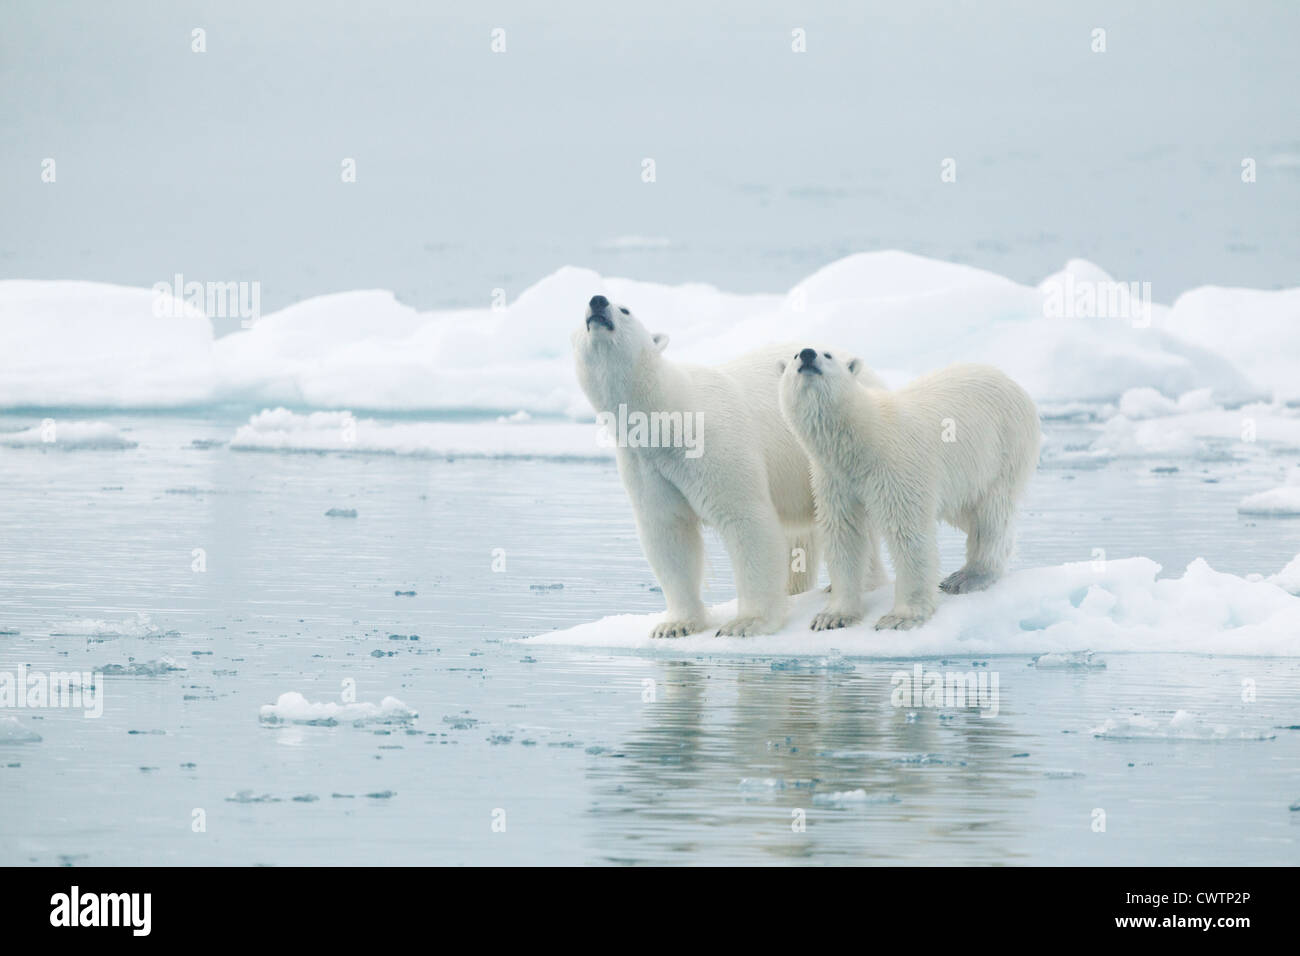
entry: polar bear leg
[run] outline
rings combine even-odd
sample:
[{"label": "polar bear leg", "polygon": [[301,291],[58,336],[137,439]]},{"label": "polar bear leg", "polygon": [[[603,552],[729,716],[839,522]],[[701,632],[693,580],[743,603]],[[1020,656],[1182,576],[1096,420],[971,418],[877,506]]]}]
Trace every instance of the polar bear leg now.
[{"label": "polar bear leg", "polygon": [[651,638],[666,638],[684,636],[704,629],[708,624],[708,616],[700,596],[704,565],[704,553],[699,518],[677,488],[660,475],[637,469],[627,469],[625,483],[635,507],[639,535],[643,549],[666,598],[667,613],[663,621],[652,629]]},{"label": "polar bear leg", "polygon": [[889,576],[881,552],[881,541],[880,536],[874,528],[867,529],[867,555],[865,589],[871,591],[883,586],[889,582]]},{"label": "polar bear leg", "polygon": [[965,566],[943,579],[938,586],[945,592],[957,594],[981,590],[990,586],[1000,578],[1014,548],[1014,508],[1010,501],[999,496],[977,504],[964,515],[960,525],[967,533]]},{"label": "polar bear leg", "polygon": [[914,521],[902,521],[885,531],[896,572],[894,608],[875,623],[876,629],[906,629],[920,625],[931,617],[936,606],[935,591],[939,573],[939,558],[936,529],[937,521],[932,516],[918,517]]},{"label": "polar bear leg", "polygon": [[787,583],[786,536],[774,508],[755,508],[753,513],[719,520],[719,530],[733,567],[738,599],[737,617],[719,627],[718,636],[746,636],[773,632],[782,625],[785,608],[785,592]]},{"label": "polar bear leg", "polygon": [[819,507],[827,518],[825,533],[827,565],[830,578],[830,600],[826,608],[815,616],[810,626],[813,630],[837,629],[858,623],[863,617],[862,589],[872,562],[878,562],[878,542],[868,522],[866,508],[860,497],[846,489],[822,485]]},{"label": "polar bear leg", "polygon": [[791,534],[787,538],[790,567],[787,592],[792,595],[803,593],[812,589],[816,586],[820,565],[820,544],[815,528],[807,531]]}]

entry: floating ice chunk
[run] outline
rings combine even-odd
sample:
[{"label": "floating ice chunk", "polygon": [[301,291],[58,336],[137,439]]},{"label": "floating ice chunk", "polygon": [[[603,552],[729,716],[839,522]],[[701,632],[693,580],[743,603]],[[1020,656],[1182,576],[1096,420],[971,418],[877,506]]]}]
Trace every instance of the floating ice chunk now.
[{"label": "floating ice chunk", "polygon": [[0,745],[40,742],[42,739],[40,735],[31,730],[21,723],[17,717],[0,716]]},{"label": "floating ice chunk", "polygon": [[1238,512],[1245,515],[1278,517],[1300,515],[1300,484],[1290,484],[1247,496],[1238,505]]},{"label": "floating ice chunk", "polygon": [[281,799],[270,794],[257,794],[254,790],[245,789],[231,794],[225,798],[225,802],[231,802],[244,804],[281,802]]},{"label": "floating ice chunk", "polygon": [[339,703],[331,702],[310,702],[299,692],[287,692],[280,695],[275,704],[262,705],[258,719],[265,724],[273,725],[284,723],[331,726],[346,722],[361,725],[369,723],[389,724],[413,722],[419,715],[395,697],[386,696],[377,704],[370,702]]},{"label": "floating ice chunk", "polygon": [[1032,666],[1041,669],[1103,669],[1107,666],[1105,661],[1098,657],[1090,650],[1062,653],[1056,652],[1039,655],[1033,659]]},{"label": "floating ice chunk", "polygon": [[899,765],[916,766],[966,766],[966,762],[958,759],[950,758],[934,753],[912,753],[893,758],[891,762]]},{"label": "floating ice chunk", "polygon": [[235,451],[330,452],[357,454],[383,454],[422,457],[577,460],[605,460],[613,457],[613,450],[594,424],[574,422],[526,422],[516,417],[492,422],[384,422],[367,418],[354,418],[349,412],[316,412],[303,415],[281,408],[259,412],[237,430],[229,445]]},{"label": "floating ice chunk", "polygon": [[773,661],[770,667],[771,671],[804,672],[850,672],[855,670],[855,666],[844,658],[838,649],[832,648],[830,655],[812,660],[804,658],[795,658]]},{"label": "floating ice chunk", "polygon": [[1153,388],[1145,386],[1128,390],[1121,396],[1118,407],[1119,413],[1129,419],[1140,420],[1220,409],[1213,400],[1211,388],[1198,389],[1184,393],[1175,401]]},{"label": "floating ice chunk", "polygon": [[99,669],[102,674],[112,676],[138,676],[153,677],[187,670],[187,666],[166,655],[156,660],[144,662],[132,661],[127,664],[109,664]]},{"label": "floating ice chunk", "polygon": [[1190,432],[1170,423],[1168,419],[1134,422],[1120,413],[1106,423],[1101,434],[1093,443],[1092,448],[1094,452],[1113,458],[1152,457],[1198,457],[1207,451],[1206,444]]},{"label": "floating ice chunk", "polygon": [[138,612],[132,617],[128,617],[120,621],[108,621],[97,619],[79,619],[62,626],[60,630],[51,633],[55,636],[86,636],[100,639],[121,637],[150,638],[179,636],[179,632],[172,630],[165,630],[152,623],[149,613]]},{"label": "floating ice chunk", "polygon": [[855,790],[841,791],[815,794],[813,798],[814,806],[841,808],[879,804],[893,804],[901,802],[899,797],[892,793],[868,793],[864,788]]},{"label": "floating ice chunk", "polygon": [[88,449],[120,450],[136,448],[138,443],[129,439],[117,428],[106,422],[72,421],[54,421],[52,426],[39,425],[18,431],[0,433],[0,446],[16,448],[46,448],[55,450]]},{"label": "floating ice chunk", "polygon": [[1175,414],[1178,410],[1177,402],[1166,397],[1154,388],[1145,386],[1128,390],[1121,396],[1118,408],[1120,414],[1131,420],[1139,420],[1160,417]]},{"label": "floating ice chunk", "polygon": [[1189,712],[1180,709],[1165,723],[1159,720],[1139,714],[1116,718],[1107,718],[1102,724],[1089,731],[1094,737],[1123,740],[1127,739],[1244,740],[1272,740],[1276,735],[1268,730],[1233,730],[1226,724],[1204,722]]}]

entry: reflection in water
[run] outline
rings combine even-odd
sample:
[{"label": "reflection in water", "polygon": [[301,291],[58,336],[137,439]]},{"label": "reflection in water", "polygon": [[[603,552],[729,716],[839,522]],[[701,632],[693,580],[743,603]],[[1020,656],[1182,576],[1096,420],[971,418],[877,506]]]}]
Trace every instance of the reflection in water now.
[{"label": "reflection in water", "polygon": [[[775,673],[767,663],[667,661],[657,669],[655,701],[645,707],[646,722],[617,751],[594,763],[589,773],[596,796],[591,811],[597,822],[596,844],[609,861],[638,862],[680,853],[708,855],[717,845],[743,839],[744,847],[725,846],[727,856],[833,859],[843,863],[906,859],[938,863],[936,843],[949,860],[964,859],[963,843],[989,843],[1014,832],[1019,801],[1034,794],[1025,784],[1024,739],[1015,728],[1015,713],[985,719],[978,710],[907,710],[891,706],[891,678],[898,665],[861,662],[854,673]],[[805,812],[806,832],[794,832],[795,809]],[[918,839],[915,824],[930,821]]]}]

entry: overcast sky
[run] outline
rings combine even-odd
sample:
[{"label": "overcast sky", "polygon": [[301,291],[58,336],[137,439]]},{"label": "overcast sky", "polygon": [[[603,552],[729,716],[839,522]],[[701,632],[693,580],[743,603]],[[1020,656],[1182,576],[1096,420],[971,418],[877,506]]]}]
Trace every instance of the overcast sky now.
[{"label": "overcast sky", "polygon": [[[1158,302],[1205,283],[1272,288],[1300,283],[1300,2],[880,3],[708,3],[467,3],[67,2],[4,0],[0,16],[0,278],[84,278],[148,287],[177,273],[204,281],[260,280],[265,311],[320,292],[379,287],[421,307],[486,303],[497,286],[510,295],[566,263],[657,281],[704,281],[737,291],[782,291],[827,261],[862,249],[895,248],[977,265],[1032,283],[1079,255],[1126,280],[1151,281]],[[1242,159],[1256,159],[1258,182],[1241,182]],[[941,161],[956,159],[957,182],[940,182]],[[505,53],[492,52],[492,29],[505,29]],[[206,53],[192,52],[193,29],[205,30]],[[356,183],[341,181],[344,160],[356,160]],[[56,182],[42,182],[42,162],[55,159]],[[1092,52],[1096,27],[1106,29],[1106,52]],[[805,30],[807,52],[792,51],[793,30]],[[643,160],[654,159],[655,182],[643,182]]]}]

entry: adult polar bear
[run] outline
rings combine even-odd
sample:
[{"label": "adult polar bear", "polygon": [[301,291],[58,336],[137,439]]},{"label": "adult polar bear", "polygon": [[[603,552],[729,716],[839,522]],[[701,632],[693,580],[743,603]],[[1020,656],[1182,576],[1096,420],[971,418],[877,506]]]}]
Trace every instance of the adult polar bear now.
[{"label": "adult polar bear", "polygon": [[[779,357],[791,354],[792,346],[762,348],[717,368],[678,365],[662,357],[668,336],[649,333],[629,310],[598,295],[589,300],[584,323],[572,336],[578,381],[597,412],[607,420],[624,421],[639,413],[677,426],[675,437],[632,432],[615,447],[619,472],[634,509],[641,544],[667,600],[667,617],[652,630],[651,637],[680,637],[710,626],[700,594],[704,565],[701,523],[717,528],[732,562],[738,597],[737,617],[721,625],[717,634],[743,636],[776,631],[784,621],[787,595],[814,587],[820,560],[808,458],[785,422],[778,407]],[[695,440],[687,447],[682,431],[693,428]],[[873,556],[875,572],[883,573],[877,556]]]},{"label": "adult polar bear", "polygon": [[[1038,462],[1040,429],[1036,407],[1022,388],[995,367],[957,364],[925,376],[892,393],[860,380],[861,361],[804,347],[781,367],[780,408],[811,457],[818,513],[824,522],[826,554],[832,589],[830,604],[811,622],[814,630],[844,627],[862,620],[861,579],[875,530],[888,542],[896,573],[894,608],[875,623],[877,629],[914,627],[934,613],[939,589],[957,594],[987,587],[1000,577],[1013,550],[1015,506]],[[966,532],[966,565],[940,582],[936,524],[941,519]]]}]

